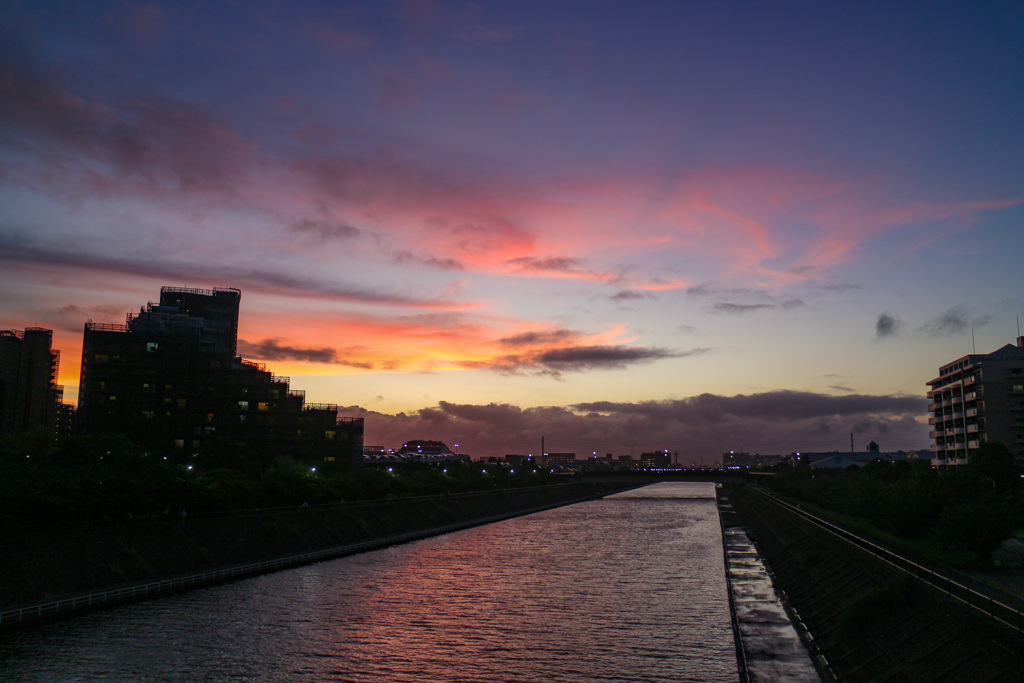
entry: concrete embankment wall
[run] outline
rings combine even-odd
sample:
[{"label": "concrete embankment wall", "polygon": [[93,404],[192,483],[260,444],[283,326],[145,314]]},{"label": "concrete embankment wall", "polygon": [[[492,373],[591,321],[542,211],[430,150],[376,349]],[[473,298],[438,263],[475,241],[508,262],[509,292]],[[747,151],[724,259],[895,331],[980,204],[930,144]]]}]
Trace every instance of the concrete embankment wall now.
[{"label": "concrete embankment wall", "polygon": [[[403,541],[599,497],[634,486],[630,485],[576,483],[549,487],[347,504],[318,508],[278,510],[229,517],[138,521],[95,527],[37,530],[0,534],[0,610],[23,609],[87,594],[208,573],[208,580],[179,583],[183,587],[226,580],[233,575],[216,571],[243,565],[267,565],[267,570],[300,564],[304,556],[319,553],[310,562],[386,544],[392,539]],[[6,618],[0,626],[11,626],[33,618],[29,608],[25,618]],[[258,573],[260,566],[253,566],[247,574]],[[269,563],[294,558],[294,562]]]},{"label": "concrete embankment wall", "polygon": [[812,646],[820,653],[835,676],[842,681],[1017,681],[1024,670],[1024,657],[1020,635],[995,623],[969,607],[949,598],[747,486],[729,486],[726,492],[784,595],[813,638]]}]

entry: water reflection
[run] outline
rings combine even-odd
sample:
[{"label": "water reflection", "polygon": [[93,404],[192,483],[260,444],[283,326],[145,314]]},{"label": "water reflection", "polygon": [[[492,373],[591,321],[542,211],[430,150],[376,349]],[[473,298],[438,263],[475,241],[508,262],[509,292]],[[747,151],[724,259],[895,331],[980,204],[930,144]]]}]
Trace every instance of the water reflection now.
[{"label": "water reflection", "polygon": [[648,488],[431,539],[124,608],[16,634],[0,647],[0,677],[5,680],[466,681],[621,681],[736,680],[736,666],[724,576],[721,539],[712,486],[697,484],[661,484]]}]

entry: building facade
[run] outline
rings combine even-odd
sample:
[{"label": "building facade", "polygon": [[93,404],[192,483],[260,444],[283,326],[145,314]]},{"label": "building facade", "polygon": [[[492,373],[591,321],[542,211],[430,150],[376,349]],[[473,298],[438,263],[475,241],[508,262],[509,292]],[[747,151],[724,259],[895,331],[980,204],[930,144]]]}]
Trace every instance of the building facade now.
[{"label": "building facade", "polygon": [[240,292],[236,289],[203,290],[163,287],[158,305],[151,302],[120,325],[87,322],[84,331],[77,428],[83,434],[123,433],[145,450],[186,457],[200,452],[225,439],[244,443],[263,456],[286,455],[311,463],[361,460],[363,419],[338,417],[337,405],[306,404],[303,391],[291,391],[289,378],[274,375],[263,365],[236,357]]},{"label": "building facade", "polygon": [[0,436],[35,434],[42,435],[51,440],[56,440],[69,407],[62,405],[63,388],[56,383],[59,363],[59,351],[52,349],[52,330],[40,328],[27,328],[23,330],[0,330]]},{"label": "building facade", "polygon": [[928,382],[930,436],[934,440],[935,464],[945,466],[966,464],[971,453],[986,442],[1000,442],[1008,448],[1019,463],[1024,463],[1024,337],[1017,337],[1016,346],[1009,344],[989,354],[970,354],[942,366],[938,377]]}]

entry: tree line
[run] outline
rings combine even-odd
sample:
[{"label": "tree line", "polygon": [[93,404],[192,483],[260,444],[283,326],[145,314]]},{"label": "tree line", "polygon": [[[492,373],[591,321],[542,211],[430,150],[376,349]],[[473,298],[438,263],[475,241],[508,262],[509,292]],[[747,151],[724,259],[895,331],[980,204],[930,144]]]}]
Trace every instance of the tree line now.
[{"label": "tree line", "polygon": [[989,563],[992,553],[1003,541],[1024,529],[1024,498],[1022,492],[1020,468],[1007,448],[999,442],[991,442],[972,453],[967,466],[935,470],[928,461],[874,461],[863,467],[852,466],[845,469],[816,469],[806,466],[778,469],[774,477],[765,477],[767,486],[779,494],[815,507],[853,528],[896,544],[926,560],[956,566],[984,565]]},{"label": "tree line", "polygon": [[203,452],[183,458],[146,453],[122,435],[73,437],[55,446],[42,439],[12,438],[0,439],[0,524],[11,528],[55,524],[59,525],[179,517],[183,511],[189,516],[291,506],[312,506],[402,496],[445,494],[554,483],[560,479],[544,470],[523,467],[514,471],[492,464],[453,462],[441,464],[402,463],[387,467],[344,462],[309,465],[285,455],[260,454],[242,443],[226,440],[212,442]]}]

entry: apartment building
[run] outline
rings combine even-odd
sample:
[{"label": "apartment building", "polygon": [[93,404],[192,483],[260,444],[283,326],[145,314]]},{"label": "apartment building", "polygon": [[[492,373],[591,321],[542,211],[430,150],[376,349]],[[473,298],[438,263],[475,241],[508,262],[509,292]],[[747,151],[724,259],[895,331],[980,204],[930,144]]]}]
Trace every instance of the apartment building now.
[{"label": "apartment building", "polygon": [[934,440],[935,464],[941,467],[966,464],[971,452],[986,442],[1001,442],[1011,451],[1018,462],[1024,463],[1024,337],[1017,337],[1016,346],[1009,344],[989,354],[970,354],[942,366],[938,377],[928,382],[930,437]]},{"label": "apartment building", "polygon": [[126,435],[144,450],[187,457],[225,439],[243,442],[265,456],[286,455],[311,463],[362,460],[363,418],[339,418],[337,405],[305,403],[304,392],[290,390],[290,378],[275,375],[263,365],[236,356],[240,292],[236,289],[209,290],[162,287],[159,304],[151,302],[136,315],[128,314],[125,324],[85,323],[77,427],[84,434],[118,433]]},{"label": "apartment building", "polygon": [[43,435],[52,440],[57,439],[60,434],[64,416],[70,407],[62,405],[63,388],[56,383],[60,352],[52,349],[52,330],[35,327],[22,330],[0,330],[0,436],[34,434]]}]

